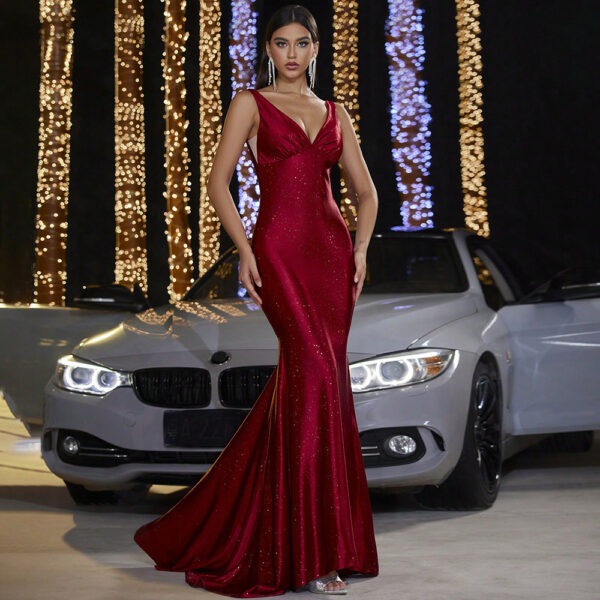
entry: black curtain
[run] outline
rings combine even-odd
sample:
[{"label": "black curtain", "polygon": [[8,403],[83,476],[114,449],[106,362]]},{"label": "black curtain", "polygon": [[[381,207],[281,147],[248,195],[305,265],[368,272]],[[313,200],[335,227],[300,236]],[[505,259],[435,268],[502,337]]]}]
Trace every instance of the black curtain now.
[{"label": "black curtain", "polygon": [[35,0],[23,0],[8,2],[4,0],[0,3],[0,79],[3,83],[0,98],[0,250],[0,302],[28,301],[32,299],[35,231],[37,163],[37,140],[39,109],[40,40],[38,20],[39,3]]},{"label": "black curtain", "polygon": [[[481,18],[484,70],[484,126],[489,209],[492,237],[530,273],[537,271],[547,275],[569,264],[597,270],[600,263],[600,245],[597,240],[600,221],[596,207],[600,193],[597,173],[598,111],[600,100],[600,3],[595,0],[527,0],[483,0]],[[533,257],[538,254],[545,255],[543,263]]]},{"label": "black curtain", "polygon": [[115,230],[114,223],[114,72],[113,68],[114,46],[114,6],[104,0],[75,0],[73,5],[75,17],[74,29],[72,78],[73,84],[70,181],[68,213],[67,264],[67,301],[77,294],[83,285],[111,283],[114,279]]},{"label": "black curtain", "polygon": [[[481,0],[484,79],[484,127],[489,214],[492,237],[526,268],[551,271],[555,265],[579,263],[594,269],[600,257],[596,234],[600,224],[595,209],[598,196],[595,156],[598,127],[596,109],[599,101],[600,3],[595,0]],[[68,253],[68,297],[85,284],[111,282],[114,270],[113,3],[102,0],[75,0],[74,84]],[[9,82],[0,98],[0,127],[3,134],[0,162],[0,298],[8,301],[31,300],[37,160],[39,45],[38,3],[33,0],[4,0],[0,5],[0,65],[2,81]],[[463,225],[458,135],[458,88],[454,0],[421,0],[424,16],[426,93],[432,108],[431,138],[432,158],[430,181],[434,189],[434,222],[439,228]],[[362,148],[380,196],[379,231],[400,223],[400,199],[396,190],[389,135],[388,90],[384,37],[387,3],[359,0],[359,82]],[[146,174],[149,276],[149,293],[152,304],[164,303],[169,276],[164,217],[164,130],[161,56],[162,50],[163,7],[160,0],[145,1],[144,83],[146,124]],[[198,146],[198,0],[188,0],[188,56],[186,64],[188,134],[192,190],[190,226],[197,260]],[[332,1],[308,0],[304,3],[315,15],[321,31],[317,94],[332,99]],[[223,0],[221,96],[226,110],[231,94],[228,49],[231,7]],[[257,0],[259,50],[268,17],[286,1]],[[546,253],[549,266],[540,266],[530,249]],[[235,177],[231,192],[237,197]]]},{"label": "black curtain", "polygon": [[460,170],[458,68],[455,2],[445,0],[421,0],[420,4],[424,11],[423,17],[425,48],[426,52],[423,76],[426,82],[426,95],[431,107],[432,120],[430,124],[432,156],[429,181],[433,188],[432,197],[434,204],[434,226],[442,228],[464,226],[464,215],[462,207],[462,191]]}]

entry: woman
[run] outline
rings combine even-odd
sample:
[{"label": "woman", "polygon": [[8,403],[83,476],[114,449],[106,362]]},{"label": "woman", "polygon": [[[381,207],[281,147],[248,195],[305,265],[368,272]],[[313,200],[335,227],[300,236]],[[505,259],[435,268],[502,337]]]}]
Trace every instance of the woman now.
[{"label": "woman", "polygon": [[[253,408],[221,455],[201,481],[168,513],[137,531],[135,541],[155,560],[158,569],[185,571],[188,584],[238,598],[284,594],[287,589],[307,588],[316,593],[342,595],[348,591],[340,575],[378,575],[378,566],[370,503],[353,404],[346,349],[353,308],[365,280],[367,249],[376,219],[377,196],[349,117],[342,106],[318,98],[312,91],[319,40],[314,17],[304,8],[296,5],[280,8],[269,21],[257,89],[239,92],[231,102],[209,180],[209,196],[222,223],[240,253],[240,278],[252,299],[262,307],[279,340],[279,363]],[[245,142],[251,147],[261,189],[261,203],[252,239],[248,241],[228,185]],[[328,171],[338,160],[360,204],[354,246],[347,227],[332,196]]]}]

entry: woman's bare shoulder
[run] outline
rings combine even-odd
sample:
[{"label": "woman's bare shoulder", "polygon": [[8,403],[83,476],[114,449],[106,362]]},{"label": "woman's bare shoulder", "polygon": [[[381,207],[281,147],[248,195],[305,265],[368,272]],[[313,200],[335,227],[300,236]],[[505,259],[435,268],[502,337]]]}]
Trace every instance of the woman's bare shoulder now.
[{"label": "woman's bare shoulder", "polygon": [[249,89],[243,89],[245,90],[240,90],[236,92],[232,99],[231,104],[244,104],[248,105],[254,102],[253,97],[252,91]]},{"label": "woman's bare shoulder", "polygon": [[233,97],[227,111],[228,114],[241,115],[253,115],[258,112],[256,102],[250,90],[239,90]]},{"label": "woman's bare shoulder", "polygon": [[350,117],[343,103],[339,102],[334,102],[335,108],[336,106],[336,111],[340,117],[350,120]]},{"label": "woman's bare shoulder", "polygon": [[345,107],[342,103],[338,102],[334,102],[336,109],[336,114],[341,125],[343,129],[345,128],[349,128],[353,129],[352,120]]}]

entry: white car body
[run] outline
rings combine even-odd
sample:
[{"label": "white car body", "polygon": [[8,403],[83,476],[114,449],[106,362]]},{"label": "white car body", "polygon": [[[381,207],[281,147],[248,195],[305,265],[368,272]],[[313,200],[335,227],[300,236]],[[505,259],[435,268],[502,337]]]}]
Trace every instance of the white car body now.
[{"label": "white car body", "polygon": [[[450,349],[454,353],[444,372],[424,382],[353,394],[369,485],[373,488],[414,488],[443,485],[467,460],[465,446],[472,437],[482,436],[473,449],[475,460],[485,463],[486,444],[494,446],[495,427],[501,444],[492,458],[502,460],[531,439],[526,436],[600,429],[600,301],[597,284],[578,294],[569,289],[554,301],[534,295],[519,302],[522,293],[486,241],[465,230],[413,234],[447,240],[464,272],[464,289],[451,293],[370,293],[367,287],[356,304],[348,345],[349,364],[418,349]],[[111,330],[82,341],[72,352],[74,360],[131,376],[143,369],[208,369],[212,386],[207,405],[186,410],[223,414],[224,422],[207,420],[205,429],[194,415],[195,432],[174,432],[185,442],[180,446],[168,444],[166,413],[176,413],[182,407],[153,406],[141,401],[131,382],[100,396],[67,389],[55,376],[46,386],[42,454],[49,468],[68,483],[90,490],[118,490],[138,484],[192,482],[206,471],[236,427],[223,411],[244,410],[223,406],[218,380],[225,370],[277,363],[278,342],[262,311],[249,298],[210,299],[186,301],[135,315]],[[493,418],[486,442],[484,427],[470,421],[476,377],[497,388],[498,416]],[[394,433],[413,436],[417,450],[408,456],[398,457],[384,445]],[[60,447],[66,436],[83,434],[77,454],[70,458]],[[489,506],[498,490],[489,482],[499,478],[499,465],[488,465]],[[227,353],[226,363],[211,363],[217,353]],[[477,508],[476,502],[464,501],[464,508]],[[220,440],[219,444],[204,443],[203,438]]]}]

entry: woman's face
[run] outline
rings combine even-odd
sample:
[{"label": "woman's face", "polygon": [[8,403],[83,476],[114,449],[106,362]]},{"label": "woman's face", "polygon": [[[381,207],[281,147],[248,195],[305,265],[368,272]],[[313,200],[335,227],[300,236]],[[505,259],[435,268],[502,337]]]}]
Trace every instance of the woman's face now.
[{"label": "woman's face", "polygon": [[292,80],[304,75],[311,59],[317,55],[318,49],[318,43],[313,43],[310,33],[306,28],[297,23],[292,23],[274,31],[270,41],[266,44],[267,52],[273,60],[279,76]]}]

